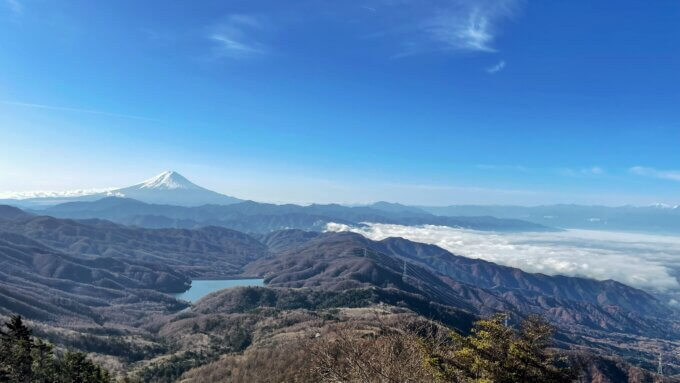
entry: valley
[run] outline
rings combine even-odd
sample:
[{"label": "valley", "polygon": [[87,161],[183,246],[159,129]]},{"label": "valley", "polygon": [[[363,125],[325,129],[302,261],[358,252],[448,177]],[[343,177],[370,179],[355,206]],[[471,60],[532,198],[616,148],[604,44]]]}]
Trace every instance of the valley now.
[{"label": "valley", "polygon": [[[667,354],[666,373],[680,373],[680,362],[671,355],[680,345],[680,326],[675,309],[647,292],[613,281],[535,274],[481,260],[457,256],[437,246],[392,237],[377,241],[352,232],[326,232],[289,229],[247,234],[221,227],[210,226],[194,229],[161,228],[157,229],[127,226],[96,218],[66,219],[40,215],[4,205],[0,209],[0,254],[3,263],[0,314],[19,314],[29,320],[36,333],[61,346],[85,351],[120,376],[136,377],[144,381],[173,381],[181,376],[203,376],[204,366],[218,364],[237,366],[237,355],[253,357],[294,346],[310,333],[333,333],[346,324],[370,328],[375,315],[383,320],[428,319],[465,333],[476,320],[501,312],[507,314],[510,325],[518,325],[525,316],[538,313],[558,328],[555,347],[578,355],[589,355],[591,368],[613,356],[627,368],[652,369],[660,349]],[[230,285],[257,284],[251,287],[203,286],[228,277]],[[189,296],[194,285],[206,296]]]}]

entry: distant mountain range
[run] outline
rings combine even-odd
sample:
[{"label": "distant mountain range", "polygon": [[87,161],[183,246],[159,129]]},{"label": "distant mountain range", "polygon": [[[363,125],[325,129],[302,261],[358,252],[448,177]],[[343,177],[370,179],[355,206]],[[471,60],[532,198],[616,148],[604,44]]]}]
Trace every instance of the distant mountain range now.
[{"label": "distant mountain range", "polygon": [[680,207],[661,204],[656,204],[648,206],[621,206],[617,207],[599,206],[590,206],[566,204],[530,207],[516,206],[455,205],[444,207],[418,207],[422,211],[441,216],[474,216],[487,215],[499,218],[519,219],[553,227],[604,230],[640,231],[672,234],[680,233]]},{"label": "distant mountain range", "polygon": [[360,225],[364,222],[409,225],[437,225],[477,230],[498,231],[546,231],[555,230],[546,226],[515,219],[500,219],[488,216],[474,217],[445,217],[417,211],[388,211],[367,207],[349,207],[335,204],[302,206],[290,204],[282,205],[260,203],[248,201],[227,205],[206,205],[195,207],[186,207],[170,205],[149,204],[128,198],[107,197],[96,201],[72,202],[58,205],[42,210],[34,210],[35,214],[46,214],[60,218],[89,219],[93,218],[104,219],[128,225],[150,228],[184,228],[193,229],[208,226],[219,226],[250,233],[266,233],[277,230],[288,229],[300,229],[310,231],[323,231],[329,223],[352,225]]},{"label": "distant mountain range", "polygon": [[61,196],[55,195],[20,199],[16,198],[0,200],[1,203],[28,208],[39,208],[68,202],[83,201],[92,201],[111,196],[135,199],[144,202],[158,204],[166,204],[182,206],[198,206],[208,204],[226,205],[241,202],[242,200],[215,192],[196,185],[175,171],[166,171],[158,175],[140,183],[132,186],[100,192],[92,193],[81,192],[73,196],[65,195]]},{"label": "distant mountain range", "polygon": [[[289,204],[278,205],[245,201],[209,190],[195,184],[175,171],[166,171],[141,183],[127,187],[92,193],[80,191],[75,195],[48,194],[41,197],[0,199],[0,203],[27,209],[46,209],[45,213],[67,218],[99,218],[145,227],[162,227],[193,228],[208,225],[218,225],[248,232],[261,232],[289,228],[320,230],[329,222],[352,224],[367,222],[413,225],[430,224],[484,230],[514,231],[543,230],[547,228],[638,231],[675,234],[680,232],[680,206],[657,204],[646,206],[622,206],[618,207],[571,205],[564,204],[537,206],[470,205],[432,206],[410,206],[382,201],[366,206],[319,205],[301,206]],[[195,208],[189,211],[178,207]],[[135,204],[131,199],[145,204]]]},{"label": "distant mountain range", "polygon": [[388,212],[409,212],[413,214],[432,214],[438,216],[472,217],[485,216],[492,216],[497,218],[522,220],[560,229],[576,229],[620,231],[634,231],[664,234],[675,234],[680,233],[680,205],[655,204],[647,206],[620,206],[616,207],[592,205],[563,204],[536,206],[474,205],[428,206],[411,206],[381,201],[364,206]]}]

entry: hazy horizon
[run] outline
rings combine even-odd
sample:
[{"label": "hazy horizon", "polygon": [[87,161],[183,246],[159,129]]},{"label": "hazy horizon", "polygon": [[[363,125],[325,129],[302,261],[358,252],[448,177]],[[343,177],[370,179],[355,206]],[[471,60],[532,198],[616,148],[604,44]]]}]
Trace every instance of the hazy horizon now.
[{"label": "hazy horizon", "polygon": [[[369,205],[379,202],[385,202],[415,206],[432,207],[462,205],[535,207],[548,205],[579,204],[578,202],[557,202],[528,204],[508,203],[461,202],[453,203],[431,204],[415,202],[406,202],[398,200],[380,199],[357,201],[346,201],[326,200],[316,201],[294,200],[272,200],[266,199],[266,194],[263,199],[250,198],[246,196],[239,196],[229,192],[221,192],[207,187],[207,189],[245,200],[250,200],[258,202],[282,204],[289,203],[304,205],[323,203],[330,204],[334,203],[352,206],[362,206]],[[96,188],[88,187],[70,190],[29,190],[20,192],[0,191],[0,199],[15,200],[26,200],[36,198],[62,198],[66,199],[99,194],[114,196],[111,192],[124,187],[140,184],[140,180],[124,185],[113,187]],[[443,192],[473,190],[479,193],[490,192],[503,192],[498,190],[475,188],[462,188],[452,187],[430,188],[425,185],[388,185],[392,187],[411,187],[423,190],[434,189]],[[581,205],[616,207],[632,206],[639,207],[660,206],[671,207],[680,206],[659,202],[636,204],[631,203],[611,204],[586,202]],[[534,191],[535,196],[541,194]]]}]

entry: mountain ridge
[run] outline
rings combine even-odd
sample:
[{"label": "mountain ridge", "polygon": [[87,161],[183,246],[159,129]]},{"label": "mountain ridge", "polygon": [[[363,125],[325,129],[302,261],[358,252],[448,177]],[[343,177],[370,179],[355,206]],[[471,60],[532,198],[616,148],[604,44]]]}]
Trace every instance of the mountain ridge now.
[{"label": "mountain ridge", "polygon": [[513,231],[555,231],[553,228],[518,219],[500,219],[488,216],[480,217],[443,217],[426,213],[402,211],[391,212],[365,207],[348,207],[336,204],[303,206],[291,204],[279,205],[247,201],[226,205],[217,205],[211,204],[191,207],[170,205],[150,204],[128,198],[109,197],[94,201],[81,201],[57,205],[43,210],[33,210],[37,214],[47,214],[63,218],[102,218],[123,224],[151,228],[173,227],[178,228],[197,228],[210,225],[227,227],[235,230],[252,233],[264,233],[285,229],[300,229],[308,231],[324,231],[329,223],[352,225],[361,225],[365,222],[410,225],[421,225],[428,224],[480,230]]},{"label": "mountain ridge", "polygon": [[[262,275],[269,287],[302,288],[319,288],[333,291],[370,286],[393,288],[423,296],[427,299],[459,308],[480,315],[489,315],[499,310],[520,315],[539,313],[578,333],[603,332],[624,332],[680,339],[680,333],[669,325],[675,312],[666,305],[648,293],[613,281],[597,281],[592,279],[528,273],[515,268],[458,256],[436,246],[409,241],[405,239],[374,241],[355,233],[348,232],[328,233],[301,238],[299,232],[289,230],[286,234],[296,238],[286,247],[280,247],[282,237],[273,243],[279,250],[275,256],[261,258],[247,265],[245,269],[248,275]],[[434,257],[441,259],[439,264],[426,261]]]}]

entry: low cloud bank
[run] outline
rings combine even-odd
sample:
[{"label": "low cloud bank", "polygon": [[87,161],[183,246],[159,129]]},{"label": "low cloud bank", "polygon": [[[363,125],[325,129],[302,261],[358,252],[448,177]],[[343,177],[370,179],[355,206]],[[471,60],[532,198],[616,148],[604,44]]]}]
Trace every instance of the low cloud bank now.
[{"label": "low cloud bank", "polygon": [[0,192],[0,199],[14,199],[19,200],[37,198],[60,198],[79,197],[88,196],[96,194],[106,193],[107,196],[123,196],[119,193],[113,193],[114,188],[93,188],[89,189],[83,189],[64,191],[36,191],[14,192]]},{"label": "low cloud bank", "polygon": [[401,237],[414,241],[437,245],[458,255],[491,261],[499,264],[516,267],[529,272],[537,272],[553,275],[583,276],[600,280],[611,279],[636,287],[657,292],[680,292],[680,284],[676,277],[680,277],[680,238],[669,236],[585,230],[570,230],[562,232],[534,233],[502,233],[477,231],[438,226],[409,226],[367,223],[364,227],[353,227],[332,223],[327,226],[328,231],[350,231],[358,233],[374,240],[381,240],[388,237]]}]

